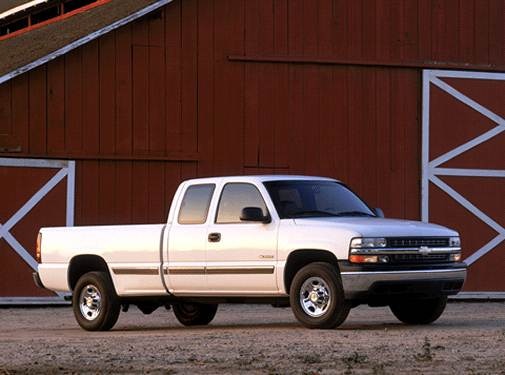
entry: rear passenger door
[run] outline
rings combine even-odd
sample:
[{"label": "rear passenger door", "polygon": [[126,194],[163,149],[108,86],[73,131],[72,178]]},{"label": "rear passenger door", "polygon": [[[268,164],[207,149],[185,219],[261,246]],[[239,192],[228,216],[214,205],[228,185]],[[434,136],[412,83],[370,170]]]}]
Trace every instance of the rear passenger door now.
[{"label": "rear passenger door", "polygon": [[168,245],[168,267],[164,269],[165,276],[168,287],[174,294],[188,294],[205,292],[206,286],[205,266],[207,235],[207,220],[210,204],[215,188],[215,184],[195,184],[187,187],[183,193],[183,197],[178,210],[178,214],[174,219],[169,232]]},{"label": "rear passenger door", "polygon": [[241,211],[245,207],[260,207],[265,215],[269,214],[264,200],[259,190],[253,183],[226,183],[222,190],[217,207],[216,214],[209,225],[207,235],[207,269],[207,289],[215,294],[230,295],[262,295],[275,294],[277,290],[276,273],[277,243],[277,225],[273,222],[268,223],[244,222],[240,220]]}]

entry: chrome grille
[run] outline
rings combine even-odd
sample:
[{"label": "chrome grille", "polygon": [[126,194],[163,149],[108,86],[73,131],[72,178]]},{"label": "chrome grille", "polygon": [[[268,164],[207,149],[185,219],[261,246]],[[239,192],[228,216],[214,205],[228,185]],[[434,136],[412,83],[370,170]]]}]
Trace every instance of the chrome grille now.
[{"label": "chrome grille", "polygon": [[390,256],[390,262],[394,264],[398,264],[417,263],[415,264],[424,263],[438,263],[449,262],[449,254],[429,254],[425,255],[419,254],[395,254]]},{"label": "chrome grille", "polygon": [[431,248],[436,247],[449,247],[449,238],[443,237],[420,237],[416,238],[410,237],[398,237],[394,238],[386,238],[388,248],[406,248],[419,247],[423,246]]}]

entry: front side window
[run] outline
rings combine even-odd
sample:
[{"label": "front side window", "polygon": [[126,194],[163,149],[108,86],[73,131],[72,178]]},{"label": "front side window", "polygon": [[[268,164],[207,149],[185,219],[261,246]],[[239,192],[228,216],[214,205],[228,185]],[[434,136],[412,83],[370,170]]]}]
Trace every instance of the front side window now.
[{"label": "front side window", "polygon": [[258,207],[262,209],[265,216],[267,215],[267,208],[261,195],[257,188],[253,185],[245,183],[230,183],[225,185],[222,192],[217,213],[216,223],[243,223],[240,219],[242,209],[246,207]]},{"label": "front side window", "polygon": [[202,224],[206,222],[210,202],[215,188],[215,184],[202,184],[191,186],[187,188],[180,207],[178,219],[178,224]]},{"label": "front side window", "polygon": [[341,216],[375,216],[368,206],[354,193],[344,185],[337,182],[316,180],[312,181],[304,180],[288,180],[284,181],[272,181],[264,183],[281,219],[286,218]]}]

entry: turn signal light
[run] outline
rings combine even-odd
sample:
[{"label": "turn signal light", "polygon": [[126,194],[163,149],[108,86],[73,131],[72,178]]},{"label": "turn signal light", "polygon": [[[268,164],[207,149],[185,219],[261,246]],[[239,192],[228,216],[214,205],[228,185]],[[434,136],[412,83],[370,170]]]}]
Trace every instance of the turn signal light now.
[{"label": "turn signal light", "polygon": [[350,255],[349,260],[350,262],[355,263],[389,263],[390,261],[390,257],[386,255]]},{"label": "turn signal light", "polygon": [[42,233],[41,235],[40,231],[37,237],[36,248],[36,259],[37,263],[41,263],[41,249]]},{"label": "turn signal light", "polygon": [[355,263],[377,263],[378,261],[378,256],[362,255],[350,255],[349,260],[350,262]]}]

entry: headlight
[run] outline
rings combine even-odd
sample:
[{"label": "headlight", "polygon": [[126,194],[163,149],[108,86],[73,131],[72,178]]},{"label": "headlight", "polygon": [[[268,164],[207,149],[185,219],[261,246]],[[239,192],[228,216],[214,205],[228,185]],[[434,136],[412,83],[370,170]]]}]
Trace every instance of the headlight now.
[{"label": "headlight", "polygon": [[449,240],[449,246],[452,247],[460,247],[461,245],[460,237],[450,237]]},{"label": "headlight", "polygon": [[351,249],[375,248],[385,248],[386,246],[386,239],[384,238],[355,238],[351,240],[351,244],[350,245]]}]

